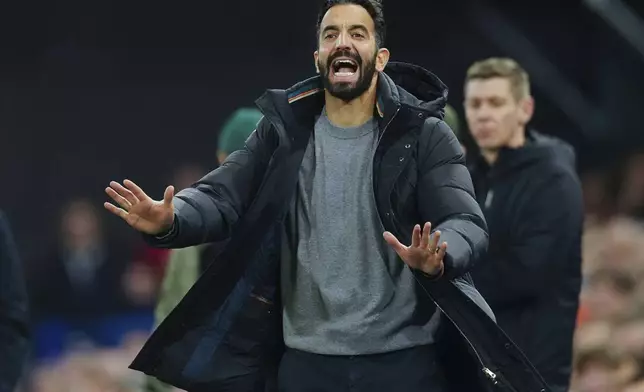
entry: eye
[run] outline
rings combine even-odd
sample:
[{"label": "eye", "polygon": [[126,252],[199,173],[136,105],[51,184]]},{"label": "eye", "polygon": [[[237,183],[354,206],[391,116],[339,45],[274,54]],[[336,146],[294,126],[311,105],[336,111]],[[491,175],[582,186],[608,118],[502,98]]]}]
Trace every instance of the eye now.
[{"label": "eye", "polygon": [[492,107],[500,107],[504,105],[506,101],[500,98],[494,98],[490,100],[490,103]]},{"label": "eye", "polygon": [[360,33],[352,33],[352,37],[356,39],[360,39],[364,38],[364,34]]},{"label": "eye", "polygon": [[337,38],[337,34],[335,33],[329,33],[325,35],[324,38],[326,40],[336,39]]}]

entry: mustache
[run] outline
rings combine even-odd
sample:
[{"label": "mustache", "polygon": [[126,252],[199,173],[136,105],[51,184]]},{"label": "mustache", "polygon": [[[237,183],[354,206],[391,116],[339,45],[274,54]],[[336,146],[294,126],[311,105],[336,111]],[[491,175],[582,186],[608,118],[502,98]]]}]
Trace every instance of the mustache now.
[{"label": "mustache", "polygon": [[348,51],[344,50],[346,51],[338,51],[332,54],[327,60],[327,68],[330,68],[332,63],[337,59],[341,57],[349,58],[353,60],[357,63],[358,67],[362,67],[362,58],[356,53],[350,52],[352,51]]}]

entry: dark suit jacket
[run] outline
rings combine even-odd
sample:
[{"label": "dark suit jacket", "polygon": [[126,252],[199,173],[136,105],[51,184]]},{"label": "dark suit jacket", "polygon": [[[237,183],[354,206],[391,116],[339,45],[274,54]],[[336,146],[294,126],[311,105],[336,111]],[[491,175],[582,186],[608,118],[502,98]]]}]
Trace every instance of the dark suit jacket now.
[{"label": "dark suit jacket", "polygon": [[29,346],[28,325],[28,302],[22,265],[8,224],[4,214],[0,211],[0,392],[12,392],[20,379],[28,353]]}]

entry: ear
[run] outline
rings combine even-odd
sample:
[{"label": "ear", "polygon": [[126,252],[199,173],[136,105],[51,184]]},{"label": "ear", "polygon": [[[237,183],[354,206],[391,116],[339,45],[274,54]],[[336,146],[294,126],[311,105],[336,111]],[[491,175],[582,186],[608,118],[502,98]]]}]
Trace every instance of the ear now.
[{"label": "ear", "polygon": [[532,118],[534,113],[535,103],[534,99],[531,95],[521,100],[519,104],[519,119],[523,125],[527,124]]},{"label": "ear", "polygon": [[377,71],[382,72],[385,68],[388,62],[390,57],[390,53],[388,49],[384,48],[380,48],[376,56],[376,62],[375,66]]},{"label": "ear", "polygon": [[314,58],[314,65],[316,69],[316,71],[319,75],[320,72],[318,63],[319,55],[318,51],[317,50],[313,52]]}]

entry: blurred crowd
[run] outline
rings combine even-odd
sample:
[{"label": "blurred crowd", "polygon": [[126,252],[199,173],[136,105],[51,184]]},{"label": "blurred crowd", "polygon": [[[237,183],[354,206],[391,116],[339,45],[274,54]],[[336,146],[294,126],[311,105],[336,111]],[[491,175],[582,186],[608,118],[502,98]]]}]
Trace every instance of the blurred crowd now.
[{"label": "blurred crowd", "polygon": [[[58,245],[47,254],[46,259],[34,263],[34,271],[27,275],[31,301],[33,345],[30,369],[23,386],[23,391],[44,392],[141,391],[142,375],[126,368],[147,338],[154,325],[154,309],[161,285],[169,251],[150,248],[141,242],[134,245],[115,240],[103,230],[105,214],[99,202],[83,199],[69,201],[62,212]],[[178,170],[174,179],[178,186],[186,186],[200,178],[203,172],[192,166],[185,166]]]},{"label": "blurred crowd", "polygon": [[[57,241],[42,259],[30,262],[27,275],[31,310],[33,341],[31,364],[20,391],[27,392],[120,392],[143,391],[150,380],[140,373],[129,370],[128,366],[140,349],[154,327],[171,309],[190,286],[191,282],[177,286],[176,279],[170,281],[164,280],[167,268],[188,269],[196,263],[178,251],[174,251],[152,248],[139,239],[133,245],[107,232],[104,220],[108,215],[103,209],[100,201],[80,198],[70,201],[63,206],[60,218],[59,233],[53,236]],[[178,190],[189,187],[225,159],[228,154],[241,148],[261,117],[258,109],[240,108],[231,114],[219,133],[213,167],[207,169],[194,164],[180,165],[168,180]],[[156,307],[162,290],[165,292],[164,307]],[[198,264],[194,270],[195,280],[199,272]],[[161,308],[168,308],[166,313],[159,314]]]},{"label": "blurred crowd", "polygon": [[644,282],[644,187],[644,152],[629,157],[625,165],[586,173],[583,178],[587,212],[583,246],[583,265],[584,281],[575,339],[575,360],[572,392],[589,392],[612,391],[635,392],[644,391]]},{"label": "blurred crowd", "polygon": [[[57,243],[28,275],[32,310],[34,344],[30,369],[20,390],[26,392],[90,392],[97,391],[132,392],[145,390],[145,376],[127,368],[155,325],[154,308],[162,285],[165,269],[170,255],[168,251],[149,248],[141,242],[133,246],[118,241],[104,230],[103,220],[107,215],[96,200],[70,200],[62,210]],[[623,164],[582,173],[587,214],[583,248],[584,280],[576,334],[572,392],[644,392],[644,262],[644,153],[632,154]],[[210,169],[184,164],[168,179],[179,189],[189,186]],[[247,133],[232,141],[232,150],[245,140]],[[219,152],[226,154],[220,145]]]}]

